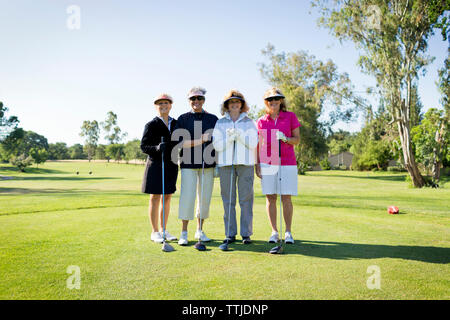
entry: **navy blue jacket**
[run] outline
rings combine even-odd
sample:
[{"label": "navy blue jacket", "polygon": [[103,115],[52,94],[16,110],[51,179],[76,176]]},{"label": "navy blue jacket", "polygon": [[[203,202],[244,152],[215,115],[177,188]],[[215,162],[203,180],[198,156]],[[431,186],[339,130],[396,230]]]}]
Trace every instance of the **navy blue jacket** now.
[{"label": "navy blue jacket", "polygon": [[[182,142],[184,138],[190,140],[200,139],[202,134],[204,134],[207,130],[212,138],[212,133],[216,123],[218,121],[218,117],[213,114],[204,111],[200,113],[195,113],[191,111],[180,115],[177,121],[175,131],[178,129],[184,129],[189,132],[189,136],[181,137],[176,132],[172,136],[172,141]],[[180,167],[182,168],[198,169],[202,169],[202,160],[205,160],[205,168],[215,167],[216,164],[215,159],[215,152],[211,140],[199,146],[193,147],[189,151],[185,149],[186,157],[188,157],[190,151],[190,157],[185,160],[183,156],[183,147],[180,152],[181,160]],[[197,159],[194,159],[196,153],[201,154],[201,158]],[[208,158],[213,158],[213,161],[208,161]],[[194,130],[195,125],[197,125],[198,129]],[[211,155],[211,157],[207,157],[206,155]]]}]

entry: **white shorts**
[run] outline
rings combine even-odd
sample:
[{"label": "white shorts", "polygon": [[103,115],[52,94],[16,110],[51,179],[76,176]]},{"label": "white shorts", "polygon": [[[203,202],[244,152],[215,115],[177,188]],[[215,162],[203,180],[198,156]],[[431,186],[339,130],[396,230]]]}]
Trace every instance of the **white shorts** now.
[{"label": "white shorts", "polygon": [[[261,183],[262,189],[262,193],[266,195],[271,194],[294,195],[295,197],[298,193],[298,171],[296,165],[289,165],[281,166],[281,181],[279,180],[280,176],[278,173],[280,167],[277,165],[270,165],[261,163],[261,170],[262,178]],[[281,186],[281,194],[280,191],[280,184]]]}]

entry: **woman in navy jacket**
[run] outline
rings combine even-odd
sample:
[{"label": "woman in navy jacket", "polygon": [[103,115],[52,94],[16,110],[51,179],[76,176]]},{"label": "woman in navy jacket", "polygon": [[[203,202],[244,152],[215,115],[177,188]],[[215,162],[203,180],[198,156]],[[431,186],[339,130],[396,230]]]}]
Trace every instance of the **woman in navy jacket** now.
[{"label": "woman in navy jacket", "polygon": [[[178,164],[171,161],[171,154],[175,143],[171,141],[171,136],[176,125],[176,120],[168,116],[174,100],[167,94],[160,94],[154,101],[158,116],[146,124],[141,142],[141,150],[148,155],[145,172],[142,185],[142,192],[150,194],[149,207],[149,215],[152,227],[151,240],[159,243],[163,242],[162,232],[163,228],[163,220],[162,218],[163,210],[159,208],[162,201],[162,154],[164,151],[164,187],[165,217],[164,221],[166,225],[169,216],[171,195],[176,191],[176,182],[178,174]],[[166,237],[169,241],[178,239],[171,235],[164,226]]]}]

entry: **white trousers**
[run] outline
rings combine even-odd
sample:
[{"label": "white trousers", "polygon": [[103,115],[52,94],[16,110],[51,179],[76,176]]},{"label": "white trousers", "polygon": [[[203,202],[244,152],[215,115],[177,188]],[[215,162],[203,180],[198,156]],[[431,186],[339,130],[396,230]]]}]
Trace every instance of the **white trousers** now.
[{"label": "white trousers", "polygon": [[[178,218],[184,220],[194,220],[194,213],[195,201],[197,197],[196,217],[198,218],[205,219],[209,217],[209,211],[214,182],[214,168],[204,168],[203,187],[203,197],[200,199],[202,191],[202,169],[181,169],[181,182],[179,206],[178,214],[179,214]],[[200,205],[202,209],[200,213]]]}]

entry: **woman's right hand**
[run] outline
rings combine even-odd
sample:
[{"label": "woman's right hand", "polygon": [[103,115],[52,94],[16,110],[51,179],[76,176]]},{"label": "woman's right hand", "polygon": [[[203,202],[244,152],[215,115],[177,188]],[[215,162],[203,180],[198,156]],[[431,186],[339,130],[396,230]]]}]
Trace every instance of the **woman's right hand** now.
[{"label": "woman's right hand", "polygon": [[206,133],[202,134],[201,138],[201,142],[204,143],[209,141],[210,139],[210,133]]},{"label": "woman's right hand", "polygon": [[258,178],[262,179],[261,171],[261,167],[260,164],[256,164],[255,167],[255,174],[256,174]]}]

